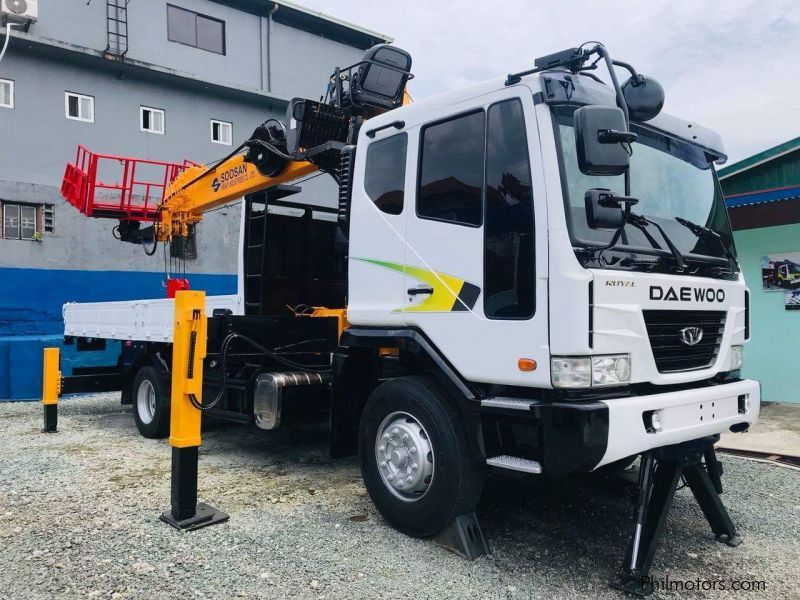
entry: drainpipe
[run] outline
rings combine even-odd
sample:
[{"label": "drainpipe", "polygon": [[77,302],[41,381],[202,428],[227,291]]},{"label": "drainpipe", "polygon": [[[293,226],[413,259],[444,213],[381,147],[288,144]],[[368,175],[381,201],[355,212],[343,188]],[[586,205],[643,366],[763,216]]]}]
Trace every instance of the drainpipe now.
[{"label": "drainpipe", "polygon": [[260,79],[259,90],[265,91],[265,65],[266,61],[264,36],[265,38],[264,25],[265,17],[259,15],[259,73]]},{"label": "drainpipe", "polygon": [[279,4],[273,3],[272,7],[269,12],[267,18],[267,60],[267,91],[272,92],[271,75],[271,24],[273,15],[279,10]]}]

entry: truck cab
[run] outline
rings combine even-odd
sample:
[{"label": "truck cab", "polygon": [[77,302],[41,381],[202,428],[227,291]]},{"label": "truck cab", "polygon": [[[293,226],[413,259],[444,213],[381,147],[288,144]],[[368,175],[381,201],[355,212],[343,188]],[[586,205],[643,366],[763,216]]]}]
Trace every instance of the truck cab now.
[{"label": "truck cab", "polygon": [[352,327],[344,339],[385,339],[403,335],[423,340],[481,407],[482,446],[491,465],[515,464],[519,469],[558,475],[601,467],[653,448],[746,428],[759,417],[759,385],[740,378],[744,343],[749,339],[748,290],[736,261],[733,237],[713,163],[726,159],[718,136],[702,126],[664,114],[629,125],[638,138],[630,147],[629,188],[638,201],[635,220],[631,217],[613,246],[614,230],[591,227],[587,191],[598,189],[622,194],[626,175],[587,175],[579,169],[574,114],[581,106],[617,106],[614,91],[591,76],[556,70],[529,75],[510,85],[498,80],[412,104],[367,122],[357,144],[350,222],[348,319]]}]

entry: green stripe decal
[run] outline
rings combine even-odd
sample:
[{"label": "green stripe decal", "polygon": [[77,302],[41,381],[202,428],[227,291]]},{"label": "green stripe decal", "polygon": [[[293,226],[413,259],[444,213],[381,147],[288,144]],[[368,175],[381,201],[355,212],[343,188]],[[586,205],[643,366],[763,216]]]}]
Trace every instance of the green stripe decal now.
[{"label": "green stripe decal", "polygon": [[480,294],[479,287],[455,276],[418,267],[392,262],[366,258],[353,257],[354,259],[405,274],[431,286],[434,292],[420,304],[394,310],[398,312],[404,310],[408,312],[438,312],[467,311],[472,310]]}]

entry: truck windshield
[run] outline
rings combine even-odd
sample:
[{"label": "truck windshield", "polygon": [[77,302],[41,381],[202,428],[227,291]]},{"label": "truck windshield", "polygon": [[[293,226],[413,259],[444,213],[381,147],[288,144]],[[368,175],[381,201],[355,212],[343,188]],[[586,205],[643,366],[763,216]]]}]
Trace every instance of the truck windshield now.
[{"label": "truck windshield", "polygon": [[[707,154],[701,149],[643,126],[632,123],[631,128],[640,137],[632,146],[633,153],[630,160],[631,196],[640,199],[633,212],[659,224],[696,274],[712,276],[734,275],[725,266],[729,257],[735,255],[731,230],[719,185]],[[668,249],[668,243],[655,227],[647,227],[645,231],[629,222],[616,247],[602,253],[603,259],[585,249],[606,245],[613,239],[614,231],[590,229],[587,223],[584,196],[590,188],[606,188],[619,195],[624,195],[624,176],[592,176],[583,174],[578,167],[573,120],[574,107],[559,107],[556,115],[567,220],[573,245],[588,265],[637,270],[673,271],[677,264]],[[697,233],[679,221],[689,221],[711,231]]]}]

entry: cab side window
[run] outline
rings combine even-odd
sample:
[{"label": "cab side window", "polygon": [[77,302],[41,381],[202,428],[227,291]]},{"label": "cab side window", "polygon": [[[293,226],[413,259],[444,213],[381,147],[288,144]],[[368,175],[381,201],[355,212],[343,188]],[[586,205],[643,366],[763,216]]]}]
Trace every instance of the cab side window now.
[{"label": "cab side window", "polygon": [[397,215],[402,213],[404,202],[404,192],[407,138],[406,132],[372,143],[368,146],[365,170],[365,189],[369,197],[381,211],[388,214]]},{"label": "cab side window", "polygon": [[421,218],[443,221],[467,226],[480,226],[482,219],[482,193],[484,164],[485,114],[482,110],[428,126],[422,130],[417,213]]},{"label": "cab side window", "polygon": [[497,319],[527,319],[533,315],[535,298],[534,225],[532,186],[528,148],[522,104],[518,99],[495,103],[488,110],[486,173],[486,202],[484,232],[484,312],[487,317]]}]

